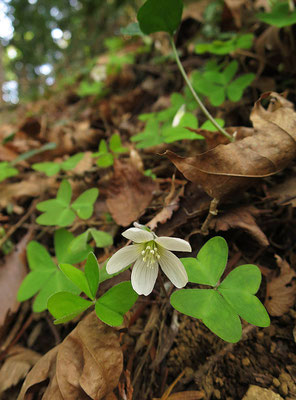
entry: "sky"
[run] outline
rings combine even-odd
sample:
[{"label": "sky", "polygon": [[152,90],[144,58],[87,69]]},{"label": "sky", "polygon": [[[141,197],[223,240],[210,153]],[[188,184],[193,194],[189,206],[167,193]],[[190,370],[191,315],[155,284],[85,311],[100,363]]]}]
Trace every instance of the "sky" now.
[{"label": "sky", "polygon": [[0,38],[5,39],[11,39],[11,38],[13,34],[13,27],[11,21],[6,15],[8,8],[9,0],[0,0]]}]

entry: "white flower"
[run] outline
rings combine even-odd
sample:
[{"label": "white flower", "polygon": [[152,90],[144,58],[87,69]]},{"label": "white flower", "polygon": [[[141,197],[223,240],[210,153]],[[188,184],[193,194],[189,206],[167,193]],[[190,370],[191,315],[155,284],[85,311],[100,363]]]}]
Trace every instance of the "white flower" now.
[{"label": "white flower", "polygon": [[133,288],[138,294],[149,295],[152,291],[157,278],[159,265],[162,270],[174,285],[178,288],[184,287],[188,281],[188,277],[185,269],[181,261],[169,250],[190,252],[191,248],[190,244],[184,240],[178,238],[168,237],[157,237],[153,232],[139,228],[138,223],[136,227],[128,229],[121,234],[126,238],[131,240],[135,243],[123,248],[116,252],[110,259],[107,264],[106,269],[109,274],[117,273],[135,261],[131,276],[131,281]]}]

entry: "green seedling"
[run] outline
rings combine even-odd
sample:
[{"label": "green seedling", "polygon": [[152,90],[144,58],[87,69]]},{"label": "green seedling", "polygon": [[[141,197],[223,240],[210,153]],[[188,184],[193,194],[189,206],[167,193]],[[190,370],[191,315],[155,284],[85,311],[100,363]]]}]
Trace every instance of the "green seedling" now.
[{"label": "green seedling", "polygon": [[276,27],[281,28],[292,25],[296,23],[296,11],[294,6],[293,1],[276,1],[272,3],[272,9],[270,13],[259,13],[255,15],[259,20],[268,24]]},{"label": "green seedling", "polygon": [[130,282],[122,282],[110,289],[100,297],[96,298],[99,285],[102,281],[100,278],[100,269],[96,258],[94,254],[90,253],[87,259],[84,272],[69,264],[61,264],[60,269],[64,274],[78,289],[80,293],[82,292],[91,300],[87,300],[71,292],[63,291],[53,294],[48,300],[48,309],[55,318],[54,324],[64,323],[69,321],[90,307],[94,305],[97,317],[107,324],[113,326],[118,326],[122,324],[124,314],[131,308],[138,298],[137,294],[133,290]]},{"label": "green seedling", "polygon": [[79,162],[81,161],[84,156],[84,153],[77,153],[66,160],[62,162],[48,162],[36,163],[32,165],[32,168],[37,171],[45,173],[48,177],[52,176],[58,173],[62,170],[64,171],[68,171],[74,169]]},{"label": "green seedling", "polygon": [[[80,289],[68,279],[57,266],[44,246],[35,241],[31,241],[27,247],[27,258],[30,270],[29,274],[26,276],[19,289],[17,297],[18,301],[24,301],[36,295],[33,305],[33,311],[38,312],[44,311],[47,307],[48,298],[53,294],[60,291],[67,291],[76,294],[80,293]],[[77,248],[74,252],[71,246],[72,241],[75,240],[73,234],[63,229],[58,229],[54,235],[54,244],[55,252],[58,263],[78,263],[84,260],[92,249],[89,245],[81,251]]]},{"label": "green seedling", "polygon": [[231,38],[227,40],[215,40],[210,43],[198,43],[195,47],[195,52],[198,54],[211,53],[217,55],[225,55],[230,54],[234,52],[239,49],[250,49],[252,46],[254,35],[252,34],[246,34],[242,35],[236,35]]},{"label": "green seedling", "polygon": [[227,244],[222,237],[214,237],[207,242],[201,249],[196,258],[185,258],[181,260],[187,272],[189,281],[198,284],[211,286],[214,289],[182,289],[173,293],[171,297],[171,304],[177,310],[185,314],[195,318],[201,319],[206,326],[219,337],[226,341],[235,343],[240,340],[242,333],[240,317],[251,324],[262,327],[267,327],[270,323],[269,317],[264,307],[260,301],[255,295],[259,288],[261,281],[261,273],[258,267],[254,265],[243,265],[236,268],[228,274],[226,278],[220,284],[220,280],[226,266],[228,255],[228,249]]},{"label": "green seedling", "polygon": [[236,102],[240,100],[244,91],[251,83],[256,78],[254,74],[250,73],[242,75],[235,79],[234,78],[238,69],[238,62],[234,59],[221,71],[219,66],[213,66],[213,63],[207,64],[203,73],[197,70],[193,72],[191,78],[194,89],[198,92],[208,97],[209,100],[213,106],[218,106],[224,103],[227,97],[231,101]]},{"label": "green seedling", "polygon": [[159,112],[145,114],[141,114],[138,119],[147,123],[144,130],[138,134],[134,135],[130,140],[137,143],[136,148],[145,148],[155,146],[164,143],[169,143],[185,139],[189,140],[204,139],[202,135],[189,131],[187,128],[198,129],[198,121],[194,114],[188,111],[193,111],[196,107],[196,105],[192,98],[184,98],[180,93],[173,93],[170,98],[171,106],[168,108]]},{"label": "green seedling", "polygon": [[103,96],[106,92],[104,82],[100,81],[95,81],[97,82],[91,81],[91,82],[87,79],[83,79],[85,80],[82,80],[77,90],[77,92],[78,96],[82,97],[91,96]]},{"label": "green seedling", "polygon": [[71,204],[72,190],[70,183],[66,180],[63,180],[59,188],[56,199],[51,199],[38,203],[36,207],[38,210],[44,212],[35,221],[41,225],[54,226],[56,225],[62,227],[68,226],[72,224],[77,216],[82,219],[86,219],[90,218],[93,212],[93,207],[99,193],[98,189],[96,188],[89,189],[84,192]]},{"label": "green seedling", "polygon": [[1,182],[10,177],[18,175],[19,171],[16,168],[12,167],[10,163],[6,162],[0,162],[0,182]]},{"label": "green seedling", "polygon": [[[169,33],[170,41],[177,64],[182,75],[194,99],[198,104],[204,114],[211,122],[219,132],[225,136],[229,141],[233,142],[234,138],[216,121],[208,111],[194,89],[184,69],[174,42],[173,34],[177,29],[180,23],[182,17],[183,5],[182,0],[147,0],[139,10],[137,15],[139,28],[144,34],[150,34],[156,32],[164,32]],[[134,34],[137,34],[137,29],[134,25]]]},{"label": "green seedling", "polygon": [[89,228],[87,231],[78,236],[72,241],[70,251],[82,251],[87,249],[88,247],[88,243],[92,238],[95,242],[96,247],[101,248],[107,247],[113,244],[113,240],[112,236],[108,233],[103,231],[96,230],[95,228]]},{"label": "green seedling", "polygon": [[100,142],[98,152],[92,154],[92,157],[99,157],[96,161],[97,165],[102,168],[106,168],[112,166],[114,163],[114,159],[120,154],[128,152],[128,148],[122,147],[121,139],[120,138],[119,134],[113,134],[110,139],[109,144],[109,150],[106,142],[103,138]]}]

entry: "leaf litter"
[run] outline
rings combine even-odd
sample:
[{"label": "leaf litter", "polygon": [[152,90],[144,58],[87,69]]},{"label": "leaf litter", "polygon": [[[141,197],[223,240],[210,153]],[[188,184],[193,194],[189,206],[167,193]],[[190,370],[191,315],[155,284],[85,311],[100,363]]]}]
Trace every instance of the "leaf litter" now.
[{"label": "leaf litter", "polygon": [[[127,226],[135,220],[155,226],[158,234],[188,237],[196,250],[200,248],[205,240],[198,231],[213,197],[221,199],[221,212],[213,219],[210,234],[221,230],[229,242],[231,254],[240,254],[242,261],[261,264],[268,272],[260,295],[273,315],[278,315],[271,327],[263,331],[253,329],[246,337],[245,341],[224,351],[223,343],[207,331],[200,322],[178,316],[175,321],[167,309],[156,310],[154,302],[162,298],[158,287],[152,295],[153,302],[142,302],[130,313],[130,328],[119,333],[108,327],[103,328],[91,314],[83,320],[69,333],[74,326],[70,324],[57,331],[50,323],[51,330],[62,337],[63,342],[55,348],[43,315],[39,323],[47,328],[37,338],[40,345],[39,353],[46,353],[35,365],[25,380],[19,399],[29,398],[32,390],[44,399],[75,398],[135,398],[183,399],[196,398],[243,398],[250,383],[255,382],[280,394],[285,382],[282,373],[295,363],[295,346],[290,341],[291,326],[295,326],[295,317],[291,310],[295,303],[295,265],[292,261],[295,250],[291,238],[295,237],[295,214],[282,205],[289,203],[282,197],[275,202],[271,196],[285,193],[291,198],[293,181],[288,182],[286,189],[280,186],[285,177],[284,168],[292,169],[295,156],[295,113],[291,102],[278,93],[269,92],[259,96],[249,93],[242,103],[223,105],[222,111],[234,127],[226,129],[231,133],[238,132],[235,144],[228,144],[213,132],[197,131],[206,136],[206,147],[196,142],[181,141],[173,145],[138,151],[137,160],[133,160],[133,148],[122,158],[115,160],[114,168],[96,171],[90,153],[96,150],[101,139],[107,140],[114,133],[119,131],[125,145],[143,126],[135,117],[138,113],[158,111],[156,96],[164,99],[160,109],[167,107],[169,85],[180,92],[180,84],[171,65],[164,74],[162,66],[136,64],[109,80],[112,95],[102,100],[79,98],[72,88],[62,99],[42,100],[26,106],[32,117],[20,118],[22,124],[5,126],[5,137],[13,130],[17,131],[11,143],[0,146],[0,160],[10,160],[24,151],[34,149],[46,142],[56,142],[56,149],[34,157],[31,162],[63,160],[74,154],[85,150],[89,152],[75,170],[64,173],[74,179],[73,187],[78,194],[81,188],[99,186],[102,194],[94,206],[99,212],[86,225],[95,223],[113,232],[117,249],[121,227]],[[54,195],[63,175],[49,178],[28,171],[31,161],[20,164],[21,175],[10,182],[1,183],[0,197],[1,215],[7,217],[6,207],[12,207],[13,213],[9,222],[4,224],[6,230],[24,213],[29,202],[35,197]],[[269,32],[267,27],[260,38],[255,38],[254,53],[236,54],[243,61],[245,68],[257,70],[258,82],[254,82],[253,89],[257,89],[261,78],[275,86],[276,78],[264,74],[274,61],[269,49],[283,53],[283,32]],[[244,22],[245,3],[228,1],[223,15],[224,23],[230,22],[237,26]],[[154,157],[156,151],[168,148],[167,154],[190,182],[171,184],[175,170],[165,157]],[[31,219],[13,234],[14,243],[18,243],[35,220]],[[194,379],[194,372],[208,365],[205,360],[212,356],[216,357],[215,366],[209,367],[204,376]],[[196,21],[203,21],[203,14],[207,1],[196,5]],[[113,247],[97,253],[102,262],[115,251]],[[197,61],[201,66],[204,60],[188,55],[188,69]],[[19,370],[18,379],[38,359],[33,359]],[[21,328],[16,340],[27,346],[26,336]],[[249,124],[247,116],[250,104],[256,102],[250,117],[254,127],[244,126]],[[158,176],[155,180],[142,174],[146,167]],[[139,82],[139,70],[148,72],[143,82]],[[8,281],[5,275],[0,281],[0,285],[6,286]],[[48,231],[42,242],[48,247]],[[277,260],[280,272],[274,260],[276,253],[281,256]],[[140,371],[139,379],[134,382],[135,372]],[[267,99],[270,103],[267,109],[262,106]],[[162,49],[164,54],[169,54],[165,44]],[[36,326],[34,321],[25,332]],[[286,56],[283,65],[290,65]],[[292,384],[288,395],[293,396]],[[82,229],[78,223],[73,229]],[[181,182],[179,173],[175,181]],[[182,158],[176,154],[191,156]],[[43,341],[46,336],[50,344]],[[279,385],[272,380],[279,379]]]}]

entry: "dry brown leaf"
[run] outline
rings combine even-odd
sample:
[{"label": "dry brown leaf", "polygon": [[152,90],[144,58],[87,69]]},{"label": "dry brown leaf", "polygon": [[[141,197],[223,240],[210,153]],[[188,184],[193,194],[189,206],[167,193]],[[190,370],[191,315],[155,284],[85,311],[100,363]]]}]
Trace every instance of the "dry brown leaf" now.
[{"label": "dry brown leaf", "polygon": [[257,209],[253,206],[242,206],[231,210],[213,219],[210,226],[217,231],[226,231],[231,228],[240,228],[246,231],[252,235],[261,245],[265,247],[269,245],[268,239],[261,229],[258,226],[254,217],[258,216],[260,214],[260,210]]},{"label": "dry brown leaf", "polygon": [[39,196],[44,193],[47,189],[51,187],[53,182],[56,178],[47,178],[43,176],[39,176],[35,174],[31,174],[27,177],[26,177],[20,182],[8,184],[5,182],[0,183],[0,209],[4,208],[11,203],[15,203],[15,200],[19,200],[23,198],[32,197],[30,198]]},{"label": "dry brown leaf", "polygon": [[274,278],[267,282],[265,307],[272,316],[280,316],[288,312],[291,307],[295,304],[296,296],[296,284],[295,280],[296,276],[296,272],[292,269],[286,261],[282,259],[278,256],[276,256],[276,260],[278,265],[280,269],[280,275]]},{"label": "dry brown leaf", "polygon": [[277,199],[277,204],[286,205],[290,204],[294,207],[296,207],[296,175],[292,175],[294,176],[289,177],[281,184],[279,184],[268,190],[268,194],[273,197],[274,195]]},{"label": "dry brown leaf", "polygon": [[114,174],[109,184],[107,198],[106,202],[109,210],[113,218],[118,225],[127,226],[138,219],[144,212],[146,208],[151,202],[156,185],[151,178],[145,176],[137,170],[133,164],[126,162],[115,160],[114,167]]},{"label": "dry brown leaf", "polygon": [[210,4],[211,0],[200,0],[197,2],[192,2],[187,4],[182,15],[182,19],[184,20],[187,18],[191,18],[195,19],[200,22],[204,23],[204,14],[205,10],[208,6]]},{"label": "dry brown leaf", "polygon": [[[183,174],[188,179],[203,186],[204,190],[213,198],[221,199],[229,194],[252,184],[255,178],[260,178],[272,175],[289,165],[296,155],[296,114],[291,103],[279,94],[273,92],[263,94],[255,104],[251,114],[251,119],[255,129],[254,135],[226,145],[220,145],[209,151],[193,157],[183,158],[170,151],[165,153],[168,157]],[[271,100],[267,111],[261,104],[261,100],[267,98]]]},{"label": "dry brown leaf", "polygon": [[2,326],[5,320],[8,313],[13,313],[17,311],[19,307],[19,303],[16,299],[18,290],[21,283],[25,277],[27,272],[26,263],[26,257],[25,250],[28,243],[31,238],[32,231],[27,233],[17,245],[13,253],[5,257],[3,264],[0,267],[0,327]]},{"label": "dry brown leaf", "polygon": [[169,220],[170,220],[173,214],[173,212],[179,209],[180,196],[184,196],[184,187],[180,188],[182,189],[177,191],[176,192],[174,183],[173,182],[170,193],[168,195],[165,199],[164,204],[165,202],[163,209],[152,218],[147,224],[147,225],[150,229],[154,231],[159,223],[163,224]]},{"label": "dry brown leaf", "polygon": [[229,9],[230,10],[235,22],[235,24],[237,28],[241,28],[242,24],[242,9],[245,4],[248,3],[249,0],[225,0],[225,3]]},{"label": "dry brown leaf", "polygon": [[25,348],[21,346],[15,346],[10,349],[7,357],[5,361],[0,370],[0,394],[5,391],[9,388],[18,384],[18,382],[24,378],[32,367],[40,359],[41,355],[33,351]]},{"label": "dry brown leaf", "polygon": [[26,400],[28,390],[37,384],[50,380],[49,384],[41,400],[99,400],[112,393],[113,389],[117,386],[123,367],[123,358],[116,330],[102,323],[96,316],[94,312],[92,312],[78,324],[76,328],[68,335],[62,343],[51,350],[40,359],[27,376],[17,400]]}]

